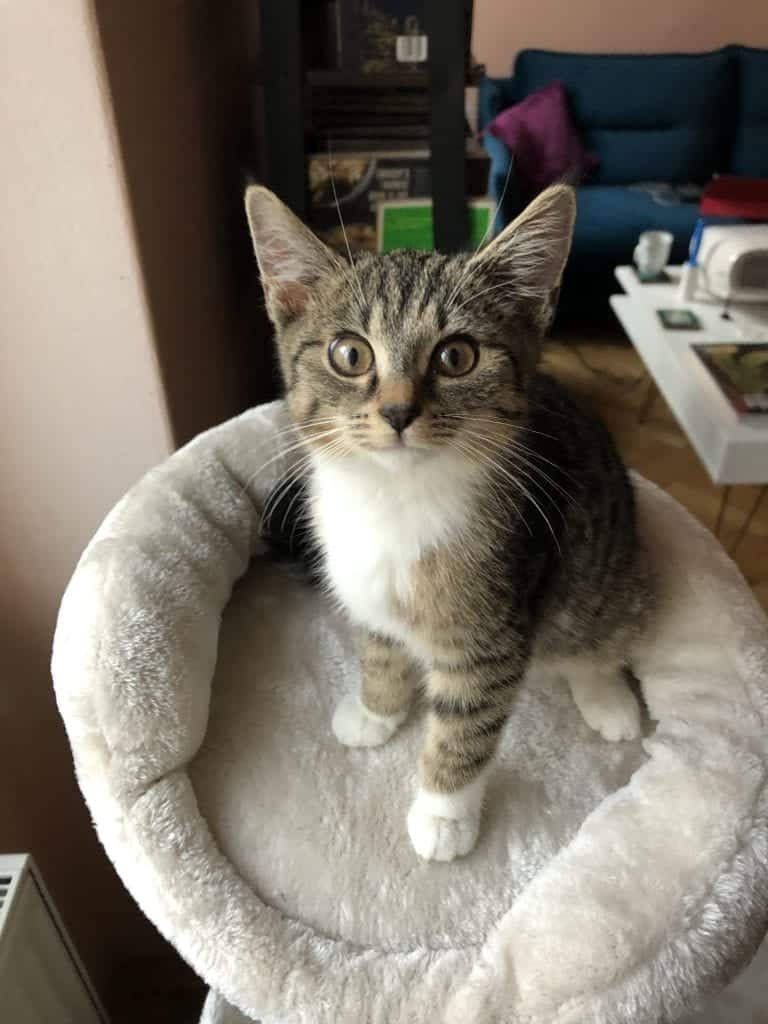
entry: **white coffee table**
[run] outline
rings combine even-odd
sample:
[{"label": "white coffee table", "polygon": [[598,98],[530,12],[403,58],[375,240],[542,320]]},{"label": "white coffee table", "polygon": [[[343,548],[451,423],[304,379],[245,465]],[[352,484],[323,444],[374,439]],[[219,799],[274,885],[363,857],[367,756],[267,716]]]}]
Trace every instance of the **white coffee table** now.
[{"label": "white coffee table", "polygon": [[[680,267],[667,267],[670,283],[642,284],[631,266],[620,266],[614,272],[626,294],[612,295],[609,302],[650,375],[650,388],[643,408],[647,410],[658,388],[702,461],[714,483],[724,486],[715,532],[719,532],[731,486],[741,484],[763,485],[732,546],[732,551],[740,542],[768,489],[768,415],[749,422],[737,415],[691,347],[694,342],[768,341],[768,305],[731,307],[728,320],[723,318],[723,305],[698,294],[693,302],[680,302],[677,297]],[[692,309],[703,326],[698,330],[670,330],[663,327],[655,311],[676,306]]]}]

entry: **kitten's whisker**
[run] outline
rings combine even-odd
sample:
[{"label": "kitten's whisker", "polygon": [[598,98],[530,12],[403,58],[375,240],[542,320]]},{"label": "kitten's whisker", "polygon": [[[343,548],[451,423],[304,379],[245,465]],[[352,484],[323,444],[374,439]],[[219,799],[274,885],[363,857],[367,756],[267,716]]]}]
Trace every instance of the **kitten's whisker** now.
[{"label": "kitten's whisker", "polygon": [[511,289],[513,285],[508,281],[497,283],[472,294],[463,302],[453,308],[454,313],[459,312],[469,304],[474,301],[487,294],[503,289]]},{"label": "kitten's whisker", "polygon": [[[514,436],[496,437],[482,433],[478,431],[467,430],[464,432],[472,434],[479,440],[481,439],[498,447],[500,451],[504,451],[508,445],[514,450],[524,452],[528,458],[537,460],[551,466],[566,478],[576,483],[573,477],[557,463],[543,455],[539,452],[525,445]],[[500,421],[486,420],[475,417],[465,417],[465,423],[489,423],[493,425],[498,425]],[[563,492],[569,494],[565,489],[561,488]]]},{"label": "kitten's whisker", "polygon": [[313,431],[319,429],[323,430],[328,429],[332,426],[339,426],[338,417],[327,418],[327,421],[313,422],[304,424],[300,427],[294,426],[284,428],[270,435],[269,439],[270,443],[275,441],[286,442],[286,444],[291,444],[300,442],[305,435],[302,431]]},{"label": "kitten's whisker", "polygon": [[[514,423],[514,428],[517,433],[525,434],[526,433],[546,438],[555,441],[559,441],[562,439],[555,435],[532,428],[524,422]],[[538,408],[542,409],[547,412],[553,415],[560,415],[553,410],[538,403]],[[518,392],[522,395],[524,392]]]},{"label": "kitten's whisker", "polygon": [[521,458],[524,463],[537,471],[544,478],[551,482],[563,495],[576,504],[578,504],[572,493],[566,487],[559,483],[538,464],[542,462],[553,467],[565,478],[575,484],[576,482],[573,477],[556,464],[535,452],[524,448],[513,445],[512,447],[515,454],[519,453]]},{"label": "kitten's whisker", "polygon": [[312,452],[311,446],[326,438],[333,438],[343,432],[344,427],[337,427],[310,435],[303,436],[300,440],[284,449],[276,455],[274,461],[279,458],[284,458],[298,451],[303,451],[303,453],[296,462],[292,462],[287,468],[289,472],[294,466],[303,462],[311,456]]},{"label": "kitten's whisker", "polygon": [[283,427],[273,432],[272,437],[293,431],[298,431],[302,429],[307,429],[315,426],[338,422],[338,415],[324,417],[314,417],[305,421],[300,424],[293,422],[289,422]]},{"label": "kitten's whisker", "polygon": [[501,194],[494,210],[493,216],[490,220],[485,232],[473,255],[476,256],[484,246],[489,236],[494,232],[496,219],[502,207],[507,191],[510,182],[514,164],[514,160],[510,160],[509,166],[505,179]]},{"label": "kitten's whisker", "polygon": [[446,307],[450,307],[455,300],[471,271],[475,269],[472,261],[479,253],[495,230],[496,220],[503,204],[511,178],[514,162],[510,161],[502,190],[492,216],[489,220],[488,225],[480,241],[469,259],[465,264],[459,276],[457,283],[445,303]]},{"label": "kitten's whisker", "polygon": [[288,454],[295,449],[344,430],[344,426],[336,421],[338,425],[331,427],[325,427],[314,432],[304,432],[300,431],[298,437],[290,441],[288,445],[275,454],[276,458],[282,457]]},{"label": "kitten's whisker", "polygon": [[[521,469],[534,474],[545,482],[538,485],[543,492],[547,494],[546,485],[548,485],[561,495],[563,499],[577,507],[580,507],[571,494],[551,477],[538,467],[523,459],[508,459],[507,461],[512,469]],[[549,499],[556,504],[549,494],[548,495]]]},{"label": "kitten's whisker", "polygon": [[[292,527],[289,539],[289,547],[293,546],[296,530],[300,522],[306,519],[307,515],[307,508],[300,506]],[[301,495],[301,491],[298,488],[283,517],[283,528],[285,528],[286,523],[289,519],[295,503]]]},{"label": "kitten's whisker", "polygon": [[[479,422],[496,426],[501,425],[508,425],[510,421],[501,418],[495,419],[478,417],[471,414],[443,414],[445,418],[458,420],[465,422]],[[547,438],[556,441],[560,440],[557,436],[537,430],[533,429],[523,422],[519,423],[515,423],[513,429],[517,432],[526,432]],[[524,396],[524,392],[520,391],[518,393]]]},{"label": "kitten's whisker", "polygon": [[291,467],[285,475],[279,478],[264,507],[260,522],[260,529],[271,516],[276,506],[293,483],[298,482],[305,474],[310,464],[310,458],[308,453]]},{"label": "kitten's whisker", "polygon": [[275,463],[286,459],[295,452],[304,449],[310,441],[316,441],[328,435],[324,433],[311,438],[305,439],[304,438],[289,445],[277,452],[269,459],[257,468],[252,475],[247,478],[244,485],[246,487],[250,486],[255,480],[260,475]]},{"label": "kitten's whisker", "polygon": [[[279,503],[288,492],[293,483],[298,482],[302,477],[304,473],[295,473],[285,478],[281,478],[270,495],[262,511],[259,523],[258,532],[261,535],[266,524],[270,522],[275,511]],[[284,515],[283,523],[286,520]]]},{"label": "kitten's whisker", "polygon": [[361,316],[364,312],[365,308],[365,301],[356,268],[354,263],[350,246],[338,198],[333,167],[330,137],[329,136],[328,145],[329,171],[334,201],[341,228],[352,276],[357,292],[357,299]]},{"label": "kitten's whisker", "polygon": [[532,503],[539,513],[547,526],[551,534],[559,553],[561,553],[561,549],[559,541],[549,518],[544,511],[539,503],[530,491],[518,478],[514,476],[494,459],[488,457],[486,453],[476,452],[477,456],[485,459],[487,463],[504,476],[513,486],[518,487],[527,499]]},{"label": "kitten's whisker", "polygon": [[[291,513],[297,501],[301,495],[301,489],[297,487],[296,492],[289,503],[288,507],[284,513],[282,518],[281,529],[285,529],[286,525],[290,518]],[[295,523],[291,533],[291,543],[292,543],[296,525]],[[298,484],[300,477],[294,481]],[[302,511],[301,514],[305,514]]]},{"label": "kitten's whisker", "polygon": [[[299,513],[294,521],[289,540],[289,544],[293,545],[296,530],[302,518],[306,519],[308,514],[308,508],[305,506]],[[282,520],[282,528],[285,528],[286,522],[289,518],[295,504],[301,495],[301,491],[297,489],[297,492],[291,500]],[[325,449],[333,448],[334,445],[343,444],[343,439],[339,439],[329,442],[323,447],[325,458],[329,454]],[[310,452],[304,461],[304,466],[301,474],[293,479],[298,480],[305,473],[311,462],[311,453]],[[345,450],[340,454],[348,454]],[[333,457],[333,452],[329,453]]]},{"label": "kitten's whisker", "polygon": [[[573,501],[572,496],[558,484],[535,466],[523,460],[509,458],[505,460],[512,472],[521,473],[532,485],[537,487],[540,491],[553,506],[565,522],[565,516],[560,506],[547,489],[547,483],[567,501]],[[537,474],[545,482],[543,483],[530,474]]]},{"label": "kitten's whisker", "polygon": [[467,278],[469,264],[466,262],[460,273],[456,284],[445,301],[445,308],[449,311],[455,300],[462,288]]},{"label": "kitten's whisker", "polygon": [[[568,489],[559,483],[537,463],[542,463],[552,467],[565,479],[578,486],[576,479],[558,464],[542,455],[534,449],[529,448],[513,438],[509,443],[513,454],[520,454],[523,462],[541,474],[544,478],[548,480],[565,496],[577,504],[574,497]],[[505,447],[502,451],[506,451]]]},{"label": "kitten's whisker", "polygon": [[[304,476],[310,467],[313,451],[308,451],[305,455],[289,468],[287,474],[278,481],[265,506],[260,519],[259,531],[261,532],[265,522],[269,520],[277,505],[293,484],[297,482]],[[334,447],[344,443],[342,438],[336,438],[320,446],[318,450],[325,455],[332,451]],[[290,504],[289,511],[296,499],[296,495]],[[288,513],[287,511],[284,516],[284,521]]]},{"label": "kitten's whisker", "polygon": [[[488,504],[488,508],[497,515],[495,527],[505,533],[514,536],[516,532],[515,525],[515,519],[510,517],[510,504],[518,519],[532,537],[532,531],[518,505],[511,499],[506,491],[501,491],[492,475],[486,471],[484,485],[490,492],[491,500]],[[449,443],[445,446],[474,461],[478,460],[478,456],[473,450],[458,443]],[[476,557],[469,560],[480,575],[487,571],[487,565],[481,562]],[[479,459],[481,463],[485,460]]]},{"label": "kitten's whisker", "polygon": [[[449,442],[449,446],[460,452],[473,458],[478,458],[486,465],[493,469],[492,464],[481,451],[479,451],[469,444],[465,444],[455,439],[453,442]],[[506,496],[504,492],[497,489],[494,480],[490,478],[489,483],[495,496],[498,510],[503,513],[507,511],[504,503],[500,495]],[[531,536],[533,534],[519,507],[511,498],[507,498],[513,509],[525,526]]]},{"label": "kitten's whisker", "polygon": [[514,485],[518,487],[525,496],[535,507],[541,516],[550,532],[559,554],[563,553],[562,552],[559,540],[553,528],[550,520],[539,503],[527,487],[523,484],[515,477],[507,473],[502,468],[497,466],[498,470],[506,475]]},{"label": "kitten's whisker", "polygon": [[286,427],[269,437],[270,448],[274,447],[272,442],[276,440],[283,440],[287,438],[286,446],[279,448],[275,454],[276,458],[286,453],[294,446],[300,445],[309,436],[301,431],[311,431],[321,427],[323,431],[329,429],[328,424],[334,424],[338,429],[342,429],[342,425],[338,423],[338,417],[329,417],[327,421],[310,421],[300,427],[296,426]]},{"label": "kitten's whisker", "polygon": [[275,453],[265,462],[256,469],[242,484],[242,491],[246,491],[251,486],[258,476],[277,461],[286,458],[295,451],[304,448],[309,444],[338,433],[344,430],[343,426],[339,426],[328,431],[324,431],[308,437],[303,437]]},{"label": "kitten's whisker", "polygon": [[[466,432],[471,434],[476,440],[494,446],[494,456],[500,457],[514,465],[522,465],[539,474],[564,496],[570,500],[574,500],[570,492],[531,460],[532,453],[526,453],[522,450],[518,450],[512,441],[500,442],[493,438],[487,437],[478,433]],[[557,466],[547,460],[543,460],[554,466],[559,470]],[[518,451],[523,452],[517,458]],[[511,451],[507,449],[511,443]]]},{"label": "kitten's whisker", "polygon": [[[546,481],[567,500],[578,505],[570,493],[539,467],[523,458],[516,458],[508,452],[502,449],[496,449],[493,457],[500,457],[515,471],[520,472],[533,486],[537,486],[544,496],[551,502],[563,519],[565,518],[559,506],[543,484],[533,478],[529,473],[536,473]],[[495,443],[475,433],[475,440],[487,443]]]},{"label": "kitten's whisker", "polygon": [[521,424],[517,429],[521,431],[521,432],[533,434],[547,438],[552,440],[559,441],[560,439],[554,435],[533,429],[525,424]]}]

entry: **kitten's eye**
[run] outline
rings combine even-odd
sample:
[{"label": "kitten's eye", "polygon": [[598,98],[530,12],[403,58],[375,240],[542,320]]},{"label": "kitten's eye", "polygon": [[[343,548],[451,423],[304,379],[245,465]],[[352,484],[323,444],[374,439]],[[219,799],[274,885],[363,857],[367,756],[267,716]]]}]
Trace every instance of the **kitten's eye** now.
[{"label": "kitten's eye", "polygon": [[368,342],[354,335],[346,334],[338,337],[331,344],[328,351],[329,360],[333,368],[341,375],[350,377],[359,376],[368,373],[374,363],[374,354]]},{"label": "kitten's eye", "polygon": [[433,352],[433,364],[437,372],[445,376],[458,377],[468,374],[475,367],[478,357],[477,345],[471,339],[464,337],[453,337],[439,344]]}]

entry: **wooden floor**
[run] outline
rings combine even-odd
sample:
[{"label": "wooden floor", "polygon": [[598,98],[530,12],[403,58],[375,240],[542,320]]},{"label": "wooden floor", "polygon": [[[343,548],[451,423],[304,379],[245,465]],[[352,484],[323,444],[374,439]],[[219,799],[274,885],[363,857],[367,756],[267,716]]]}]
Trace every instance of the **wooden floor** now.
[{"label": "wooden floor", "polygon": [[[715,528],[722,490],[713,483],[663,399],[659,395],[642,425],[637,419],[648,381],[641,362],[631,347],[624,343],[573,341],[550,342],[545,350],[544,368],[563,381],[574,391],[587,398],[609,426],[627,463],[671,494],[708,528]],[[764,608],[768,611],[768,495],[733,557],[748,579]],[[721,541],[728,548],[760,488],[743,486],[732,489],[721,533]]]},{"label": "wooden floor", "polygon": [[111,987],[104,997],[112,1024],[198,1024],[207,987],[169,945],[164,955],[155,956],[138,956],[121,965],[114,975]]}]

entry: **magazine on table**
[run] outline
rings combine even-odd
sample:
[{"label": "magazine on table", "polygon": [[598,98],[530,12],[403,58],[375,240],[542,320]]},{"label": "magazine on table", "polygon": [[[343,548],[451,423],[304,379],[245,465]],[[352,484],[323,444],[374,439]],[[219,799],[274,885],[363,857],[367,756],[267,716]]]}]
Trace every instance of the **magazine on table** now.
[{"label": "magazine on table", "polygon": [[738,415],[746,417],[768,416],[768,342],[735,343],[696,343],[691,346],[714,379]]}]

